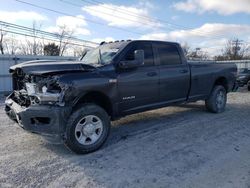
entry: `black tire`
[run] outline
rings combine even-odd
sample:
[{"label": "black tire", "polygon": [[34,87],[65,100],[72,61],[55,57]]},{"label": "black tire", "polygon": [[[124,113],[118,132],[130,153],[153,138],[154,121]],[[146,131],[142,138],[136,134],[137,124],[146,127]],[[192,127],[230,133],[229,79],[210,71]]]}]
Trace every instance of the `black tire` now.
[{"label": "black tire", "polygon": [[226,104],[227,100],[227,93],[224,87],[220,85],[215,85],[209,97],[205,102],[206,107],[208,111],[215,113],[220,113],[224,111],[225,111]]},{"label": "black tire", "polygon": [[[107,138],[109,134],[110,130],[110,119],[108,115],[105,110],[98,106],[94,104],[85,104],[74,112],[73,112],[68,121],[66,129],[66,137],[64,141],[65,144],[69,149],[78,154],[84,154],[89,153],[95,151],[101,147],[103,145]],[[76,131],[79,131],[75,128],[77,127],[79,123],[83,126],[84,127],[86,127],[86,125],[82,125],[82,123],[80,123],[85,117],[90,117],[88,116],[93,116],[99,118],[99,121],[103,122],[102,123],[102,127],[103,127],[98,139],[94,143],[87,145],[82,144],[77,140]],[[85,139],[85,135],[83,133],[83,128],[81,130],[81,134],[83,134]]]},{"label": "black tire", "polygon": [[250,80],[247,85],[247,88],[249,92],[250,90]]}]

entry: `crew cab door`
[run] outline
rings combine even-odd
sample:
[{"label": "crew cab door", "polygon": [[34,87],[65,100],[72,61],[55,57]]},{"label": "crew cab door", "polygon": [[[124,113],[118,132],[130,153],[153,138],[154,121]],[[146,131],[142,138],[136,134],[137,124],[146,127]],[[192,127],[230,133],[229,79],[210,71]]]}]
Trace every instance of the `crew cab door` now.
[{"label": "crew cab door", "polygon": [[134,50],[144,50],[144,64],[136,68],[129,69],[119,70],[117,81],[118,85],[118,93],[119,101],[118,108],[121,114],[128,114],[133,112],[140,111],[139,109],[156,102],[158,100],[159,92],[158,82],[159,80],[159,70],[155,65],[153,52],[151,43],[143,41],[143,42],[138,41],[134,41],[129,44],[124,51],[123,58],[122,56],[121,61],[128,61],[134,59]]},{"label": "crew cab door", "polygon": [[182,53],[177,46],[177,44],[169,43],[161,43],[159,42],[154,44],[154,46],[157,56],[157,62],[159,70],[159,97],[160,101],[164,103],[164,102],[168,103],[180,101],[185,101],[187,98],[190,86],[190,71],[189,67],[186,63],[182,58],[180,54]]}]

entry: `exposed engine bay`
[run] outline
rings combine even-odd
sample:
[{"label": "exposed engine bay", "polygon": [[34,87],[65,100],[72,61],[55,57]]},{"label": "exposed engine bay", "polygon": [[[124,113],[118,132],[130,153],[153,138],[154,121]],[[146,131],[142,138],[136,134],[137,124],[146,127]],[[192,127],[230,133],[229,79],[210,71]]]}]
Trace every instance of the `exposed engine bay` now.
[{"label": "exposed engine bay", "polygon": [[31,105],[42,104],[53,104],[61,106],[64,106],[63,98],[64,96],[64,92],[67,87],[63,86],[60,85],[58,81],[58,76],[54,75],[50,76],[38,75],[33,75],[25,74],[21,69],[17,69],[13,74],[13,85],[14,95],[13,100],[22,106],[27,107]]}]

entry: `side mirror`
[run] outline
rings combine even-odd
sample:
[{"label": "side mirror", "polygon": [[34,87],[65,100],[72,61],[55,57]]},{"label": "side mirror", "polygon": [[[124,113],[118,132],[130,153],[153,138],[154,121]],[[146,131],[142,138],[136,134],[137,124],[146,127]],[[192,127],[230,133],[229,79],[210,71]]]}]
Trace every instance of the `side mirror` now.
[{"label": "side mirror", "polygon": [[144,50],[135,50],[134,55],[135,56],[135,60],[138,61],[139,64],[142,65],[144,64]]},{"label": "side mirror", "polygon": [[144,64],[144,50],[135,50],[134,53],[134,60],[124,61],[122,61],[119,63],[119,67],[123,69],[135,68],[140,66]]}]

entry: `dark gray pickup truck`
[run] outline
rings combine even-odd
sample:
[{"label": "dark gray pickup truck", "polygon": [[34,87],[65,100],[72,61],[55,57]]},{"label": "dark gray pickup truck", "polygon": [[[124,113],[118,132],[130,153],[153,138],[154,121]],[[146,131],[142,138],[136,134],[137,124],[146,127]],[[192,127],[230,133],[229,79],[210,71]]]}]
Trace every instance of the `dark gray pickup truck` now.
[{"label": "dark gray pickup truck", "polygon": [[178,43],[155,41],[137,41],[122,41],[110,43],[103,43],[95,49],[91,50],[78,62],[31,61],[16,65],[10,68],[13,78],[13,93],[7,97],[5,110],[8,116],[26,130],[47,136],[58,137],[64,142],[67,147],[77,153],[87,153],[97,150],[105,142],[110,130],[110,121],[131,114],[182,103],[204,100],[208,111],[215,113],[223,112],[226,106],[227,94],[235,89],[237,69],[234,64],[204,63],[187,63],[182,50]]}]

